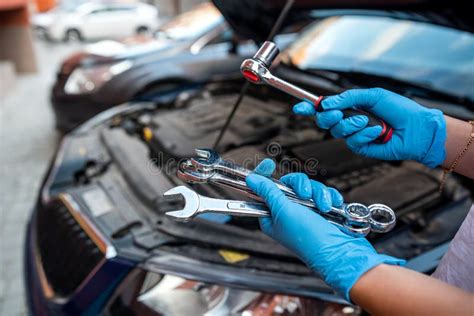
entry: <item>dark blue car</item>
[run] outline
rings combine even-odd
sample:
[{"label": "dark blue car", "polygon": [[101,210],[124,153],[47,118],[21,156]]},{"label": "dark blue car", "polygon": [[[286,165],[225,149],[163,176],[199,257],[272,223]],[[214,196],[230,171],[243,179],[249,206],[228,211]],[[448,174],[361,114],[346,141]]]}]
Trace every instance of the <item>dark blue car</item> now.
[{"label": "dark blue car", "polygon": [[[176,177],[176,166],[181,159],[194,155],[194,148],[211,147],[225,123],[244,81],[240,76],[217,75],[198,87],[183,85],[173,86],[170,94],[157,94],[153,102],[143,101],[111,108],[85,123],[64,138],[43,184],[29,223],[25,255],[26,283],[30,312],[37,315],[97,315],[292,315],[337,314],[360,315],[362,311],[339,296],[290,252],[263,234],[255,219],[208,217],[187,223],[174,222],[163,214],[180,206],[179,202],[163,199],[163,192],[183,182]],[[408,1],[395,8],[376,6],[342,10],[342,0],[336,10],[318,10],[314,21],[284,50],[274,71],[283,78],[320,94],[328,95],[356,87],[383,87],[410,97],[427,106],[441,109],[453,117],[474,119],[473,71],[474,42],[473,27],[454,10],[422,11]],[[255,156],[255,162],[268,156],[278,161],[303,162],[314,156],[319,160],[310,176],[340,190],[347,200],[370,204],[376,202],[387,204],[397,212],[398,224],[391,233],[369,235],[368,239],[378,251],[408,260],[408,268],[425,273],[432,273],[472,204],[474,189],[471,182],[459,176],[449,177],[443,194],[438,191],[441,171],[424,167],[414,162],[384,162],[353,155],[340,140],[332,139],[325,131],[315,129],[312,120],[292,115],[290,106],[296,100],[266,86],[251,86],[217,149],[240,164]],[[234,31],[245,36],[251,35],[252,17],[268,17],[261,25],[270,27],[279,7],[259,3],[242,9],[235,1],[216,2]],[[193,186],[200,193],[211,197],[242,198],[234,192],[211,186]],[[288,18],[300,17],[308,8],[297,1]],[[266,30],[254,29],[256,42]],[[238,21],[246,21],[240,29]]]}]

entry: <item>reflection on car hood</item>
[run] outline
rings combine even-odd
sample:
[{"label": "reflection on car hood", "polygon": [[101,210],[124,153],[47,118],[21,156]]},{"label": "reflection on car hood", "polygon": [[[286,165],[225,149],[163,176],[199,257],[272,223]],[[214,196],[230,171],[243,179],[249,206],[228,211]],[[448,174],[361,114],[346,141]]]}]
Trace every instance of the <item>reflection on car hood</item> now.
[{"label": "reflection on car hood", "polygon": [[110,40],[105,40],[86,46],[85,52],[89,54],[102,57],[117,58],[131,58],[160,50],[174,46],[174,45],[171,41],[164,39],[149,39],[142,37],[134,37],[121,42]]},{"label": "reflection on car hood", "polygon": [[[474,32],[474,21],[471,14],[474,10],[474,3],[470,1],[459,2],[442,2],[434,0],[389,0],[385,1],[375,0],[360,1],[354,0],[322,0],[316,1],[296,0],[285,21],[287,25],[304,18],[309,15],[311,10],[324,9],[348,9],[360,14],[372,14],[376,12],[381,15],[391,16],[404,19],[427,22],[464,30]],[[285,0],[275,0],[271,1],[259,0],[212,0],[234,30],[242,36],[262,42],[269,34],[272,26],[286,2]]]}]

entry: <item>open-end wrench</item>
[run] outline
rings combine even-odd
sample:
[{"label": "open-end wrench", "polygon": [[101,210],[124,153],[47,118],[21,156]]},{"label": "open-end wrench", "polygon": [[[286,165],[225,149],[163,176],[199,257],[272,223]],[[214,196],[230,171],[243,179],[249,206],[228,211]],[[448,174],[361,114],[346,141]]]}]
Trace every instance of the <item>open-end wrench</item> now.
[{"label": "open-end wrench", "polygon": [[[225,174],[233,175],[240,178],[245,181],[245,177],[251,173],[251,171],[221,158],[218,152],[212,149],[201,148],[194,150],[199,158],[191,158],[187,161],[198,170],[202,170],[206,174],[212,175],[214,173],[222,172]],[[367,221],[370,216],[370,214],[364,205],[356,203],[352,203],[345,209],[333,208],[330,210],[347,219],[356,222]],[[303,205],[315,209],[315,202],[311,199],[305,200],[300,198],[295,191],[278,180],[274,178],[270,178],[285,195],[293,201]],[[239,187],[252,193],[251,189],[246,186],[245,182],[239,184]],[[225,182],[225,178],[219,177],[220,182]]]},{"label": "open-end wrench", "polygon": [[[251,189],[246,186],[245,178],[251,171],[233,163],[225,160],[221,157],[217,151],[210,149],[201,148],[195,150],[198,157],[189,159],[186,166],[178,172],[178,176],[184,181],[192,183],[203,183],[207,182],[220,184],[237,190],[258,201],[263,201]],[[396,216],[393,210],[382,204],[375,204],[368,207],[359,203],[343,204],[340,208],[332,207],[328,215],[337,215],[342,217],[350,223],[354,225],[363,225],[367,222],[371,224],[372,231],[382,233],[390,231],[396,225]],[[305,200],[298,197],[294,191],[278,180],[274,178],[270,178],[284,193],[290,200],[310,208],[320,213],[312,199]],[[232,178],[225,175],[231,175],[237,178]]]},{"label": "open-end wrench", "polygon": [[198,148],[194,150],[197,156],[189,159],[189,162],[198,169],[204,171],[220,171],[224,173],[232,175],[245,179],[251,172],[251,171],[238,165],[231,162],[223,159],[218,152],[212,149],[208,148]]},{"label": "open-end wrench", "polygon": [[[265,204],[256,202],[251,202],[210,198],[198,194],[185,186],[178,186],[169,190],[164,193],[165,198],[172,198],[179,195],[184,199],[185,204],[183,208],[178,210],[166,212],[166,215],[171,217],[177,220],[186,222],[201,214],[208,213],[212,213],[236,216],[259,217],[266,217],[270,216],[270,212]],[[341,219],[334,217],[326,220],[348,234],[358,237],[365,236],[369,233],[371,229],[368,223],[364,225],[356,226],[349,225],[346,221],[341,221]]]},{"label": "open-end wrench", "polygon": [[270,216],[269,211],[265,204],[254,202],[218,199],[211,198],[200,195],[185,186],[177,186],[165,192],[164,195],[167,198],[178,195],[182,196],[185,202],[184,208],[174,211],[167,212],[166,215],[181,221],[187,221],[201,214],[208,213],[218,213],[227,215],[240,216],[261,217]]},{"label": "open-end wrench", "polygon": [[[230,177],[215,171],[209,171],[201,172],[193,168],[195,167],[187,161],[187,163],[183,163],[178,170],[177,174],[180,179],[188,183],[211,183],[225,186],[238,191],[257,201],[264,202],[262,198],[257,195],[247,186],[245,181],[240,179]],[[312,199],[304,200],[295,196],[286,196],[292,201],[307,207],[319,213],[324,216],[326,214],[340,217],[351,225],[362,226],[369,222],[371,214],[367,207],[359,203],[355,203],[343,204],[340,208],[332,207],[329,213],[323,213],[318,210]]]},{"label": "open-end wrench", "polygon": [[[324,111],[321,102],[324,97],[315,95],[282,79],[275,76],[270,72],[269,68],[276,57],[279,53],[278,47],[272,42],[266,41],[252,58],[244,60],[241,66],[241,72],[247,80],[255,84],[267,84],[300,99],[314,104],[316,111]],[[368,122],[367,126],[381,126],[382,130],[375,142],[381,143],[385,143],[391,139],[394,129],[381,119],[371,113],[364,111],[352,109],[346,109],[342,111],[345,118],[357,115],[364,115],[368,117]]]},{"label": "open-end wrench", "polygon": [[257,195],[246,185],[245,181],[236,178],[232,178],[228,176],[213,171],[207,172],[202,172],[191,167],[187,164],[182,164],[177,172],[177,176],[182,180],[187,183],[196,184],[205,184],[207,183],[221,185],[237,191],[257,201],[263,202],[263,200]]},{"label": "open-end wrench", "polygon": [[[235,164],[230,162],[223,159],[218,152],[212,149],[204,148],[195,149],[198,158],[190,158],[189,161],[196,169],[205,171],[206,172],[211,172],[215,171],[220,172],[238,177],[244,180],[251,172],[251,171]],[[295,199],[299,199],[298,195],[293,190],[282,183],[278,180],[274,178],[270,178],[277,186],[286,195]]]}]

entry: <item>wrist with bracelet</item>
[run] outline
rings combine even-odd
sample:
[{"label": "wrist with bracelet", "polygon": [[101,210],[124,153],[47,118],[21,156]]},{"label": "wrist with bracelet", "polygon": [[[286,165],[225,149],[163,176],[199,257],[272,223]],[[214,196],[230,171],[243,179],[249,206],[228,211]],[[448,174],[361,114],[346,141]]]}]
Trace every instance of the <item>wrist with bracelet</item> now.
[{"label": "wrist with bracelet", "polygon": [[464,146],[453,161],[448,168],[443,168],[443,175],[441,180],[440,185],[439,191],[442,192],[444,188],[446,181],[447,175],[455,170],[455,169],[464,156],[468,150],[470,146],[474,141],[474,121],[469,121],[469,124],[471,124],[471,131],[467,140]]}]

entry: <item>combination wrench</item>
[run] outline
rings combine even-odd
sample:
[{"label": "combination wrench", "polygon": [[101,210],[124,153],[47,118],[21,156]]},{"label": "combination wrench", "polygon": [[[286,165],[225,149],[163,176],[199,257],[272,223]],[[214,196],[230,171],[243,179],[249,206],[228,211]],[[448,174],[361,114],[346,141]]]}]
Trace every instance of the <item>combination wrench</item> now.
[{"label": "combination wrench", "polygon": [[[164,197],[168,199],[172,199],[176,196],[181,196],[184,200],[185,206],[181,209],[166,212],[166,215],[180,221],[186,222],[194,218],[199,215],[207,213],[211,213],[236,216],[257,217],[267,217],[271,215],[267,206],[263,203],[242,201],[219,199],[212,198],[200,195],[194,191],[185,186],[177,186],[165,192]],[[339,222],[339,218],[326,218],[329,222],[348,234],[357,237],[365,237],[371,230],[369,225],[356,226],[356,227],[346,225],[344,222]]]},{"label": "combination wrench", "polygon": [[[187,164],[183,164],[177,172],[178,177],[185,182],[193,184],[203,184],[207,183],[221,185],[240,192],[252,199],[261,202],[265,201],[257,195],[247,186],[245,181],[227,176],[216,172],[201,172],[192,168],[188,169]],[[326,216],[342,217],[348,225],[363,226],[367,223],[370,223],[371,211],[366,206],[359,203],[347,203],[349,204],[344,204],[339,207],[331,207],[330,211],[321,215]],[[314,211],[321,213],[312,200],[305,200],[292,196],[286,196],[292,201],[307,207]]]},{"label": "combination wrench", "polygon": [[[190,158],[185,163],[181,164],[177,174],[179,178],[188,183],[208,183],[222,185],[238,191],[255,200],[263,202],[263,200],[258,196],[246,185],[245,178],[251,171],[224,159],[215,151],[211,149],[195,149],[197,157]],[[342,217],[346,226],[363,226],[369,222],[372,231],[382,233],[389,231],[396,225],[396,216],[392,209],[382,204],[373,204],[368,207],[359,203],[352,203],[344,204],[340,207],[332,207],[330,211],[326,213],[319,211],[311,198],[307,200],[299,198],[293,190],[274,178],[270,178],[284,193],[291,201],[307,207],[319,213],[323,216]]]}]

